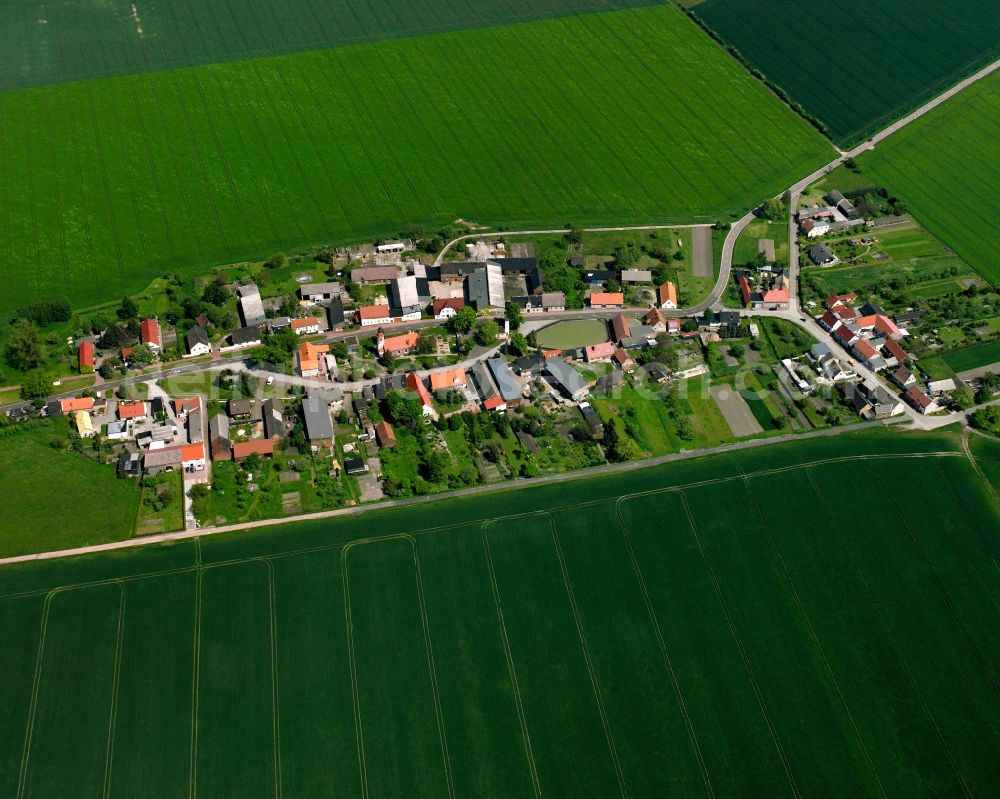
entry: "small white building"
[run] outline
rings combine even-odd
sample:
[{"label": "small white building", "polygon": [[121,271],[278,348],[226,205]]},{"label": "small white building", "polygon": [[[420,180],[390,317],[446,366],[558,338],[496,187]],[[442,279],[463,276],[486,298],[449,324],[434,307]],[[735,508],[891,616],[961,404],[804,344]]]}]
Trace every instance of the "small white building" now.
[{"label": "small white building", "polygon": [[801,231],[809,238],[816,238],[828,234],[830,230],[830,223],[823,219],[814,218],[803,221],[800,226]]}]

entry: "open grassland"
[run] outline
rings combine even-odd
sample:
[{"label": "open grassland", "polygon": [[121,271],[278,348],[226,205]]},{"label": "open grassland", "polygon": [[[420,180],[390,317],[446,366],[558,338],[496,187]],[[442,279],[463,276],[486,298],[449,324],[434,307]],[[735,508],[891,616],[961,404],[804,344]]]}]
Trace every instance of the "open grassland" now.
[{"label": "open grassland", "polygon": [[65,420],[59,420],[60,428],[51,423],[40,423],[29,429],[0,435],[0,529],[0,554],[11,555],[94,544],[128,537],[135,522],[139,496],[136,482],[116,479],[114,468],[77,454],[53,448],[49,442],[57,438],[65,444]]},{"label": "open grassland", "polygon": [[102,302],[139,290],[167,270],[190,270],[317,242],[354,241],[397,233],[409,223],[432,225],[463,218],[489,224],[560,225],[568,222],[621,223],[714,218],[742,211],[828,158],[829,146],[675,9],[660,6],[397,40],[280,57],[0,93],[0,272],[5,280],[0,313],[33,298],[66,295],[78,306]]},{"label": "open grassland", "polygon": [[942,91],[983,64],[1000,56],[1000,20],[994,0],[957,0],[945,4],[934,0],[882,0],[876,4],[860,0],[844,0],[828,13],[804,13],[802,8],[780,0],[707,0],[693,8],[693,13],[812,115],[826,124],[833,139],[843,144],[859,141]]},{"label": "open grassland", "polygon": [[224,4],[178,0],[165,4],[134,3],[130,0],[79,0],[73,3],[40,5],[32,0],[12,0],[5,4],[0,32],[0,52],[5,53],[5,68],[0,74],[0,89],[17,88],[213,63],[484,26],[653,4],[656,0],[464,0],[369,0],[365,2],[328,0],[231,0]]},{"label": "open grassland", "polygon": [[[663,467],[283,528],[72,561],[29,564],[0,570],[0,735],[0,793],[26,797],[135,794],[154,784],[158,795],[607,796],[774,795],[989,795],[1000,778],[997,750],[1000,579],[994,565],[1000,519],[984,484],[951,435],[877,432],[751,450]],[[864,509],[855,522],[831,523],[845,505]]]},{"label": "open grassland", "polygon": [[880,144],[859,159],[867,173],[902,198],[920,221],[982,275],[995,283],[1000,282],[1000,254],[995,224],[1000,208],[996,187],[1000,181],[1000,149],[995,145],[1000,138],[1000,72],[995,72]]}]

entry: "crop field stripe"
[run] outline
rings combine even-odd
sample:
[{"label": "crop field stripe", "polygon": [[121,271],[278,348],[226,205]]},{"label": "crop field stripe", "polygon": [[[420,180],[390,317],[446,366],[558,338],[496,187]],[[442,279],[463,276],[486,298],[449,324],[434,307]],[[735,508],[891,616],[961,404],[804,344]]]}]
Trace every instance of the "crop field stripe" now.
[{"label": "crop field stripe", "polygon": [[201,661],[200,653],[201,643],[202,601],[204,571],[199,564],[194,568],[195,574],[195,589],[192,658],[191,723],[189,775],[189,799],[195,799],[197,793],[198,737],[199,699],[200,691],[199,680]]},{"label": "crop field stripe", "polygon": [[123,583],[118,583],[120,592],[116,642],[110,706],[111,710],[108,726],[106,746],[105,771],[102,795],[104,799],[109,799],[111,792],[111,782],[114,757],[116,726],[119,698],[119,688],[120,684],[126,601],[126,594]]},{"label": "crop field stripe", "polygon": [[275,588],[273,563],[268,559],[264,559],[267,568],[268,582],[268,612],[270,643],[272,686],[272,708],[274,752],[275,787],[275,799],[281,799],[283,782],[282,775],[280,726],[280,710],[277,644],[277,635],[275,607]]},{"label": "crop field stripe", "polygon": [[944,584],[937,570],[918,539],[907,517],[893,495],[888,489],[881,473],[875,471],[874,476],[876,482],[882,487],[890,505],[907,535],[914,550],[927,570],[946,608],[962,638],[965,642],[984,677],[989,683],[995,695],[1000,696],[997,679],[970,633],[967,625],[947,588]]},{"label": "crop field stripe", "polygon": [[0,682],[0,707],[4,708],[0,716],[0,740],[5,741],[0,753],[0,793],[8,798],[16,795],[21,774],[22,757],[38,664],[41,629],[45,603],[43,598],[0,600],[0,641],[4,642],[0,654],[0,666],[5,676]]},{"label": "crop field stripe", "polygon": [[881,796],[888,797],[868,748],[865,743],[857,722],[834,671],[829,658],[817,634],[815,627],[795,584],[787,564],[775,541],[767,515],[762,511],[750,483],[750,478],[743,476],[745,492],[764,530],[772,556],[779,566],[811,642],[822,662],[827,676],[836,693],[841,706],[849,721],[856,743],[863,753],[866,762]]},{"label": "crop field stripe", "polygon": [[38,700],[38,695],[45,644],[48,620],[52,599],[57,595],[58,591],[50,591],[45,594],[40,626],[35,667],[32,682],[31,695],[23,744],[16,795],[17,799],[23,798],[27,776],[27,769],[32,740]]},{"label": "crop field stripe", "polygon": [[369,793],[365,752],[363,726],[361,714],[361,705],[358,686],[358,678],[357,659],[354,643],[354,632],[351,605],[350,585],[347,566],[348,545],[344,545],[340,550],[341,575],[343,586],[345,622],[354,720],[361,792],[361,796],[367,799]]},{"label": "crop field stripe", "polygon": [[[403,714],[395,735],[372,736],[367,745],[361,740],[358,746],[364,762],[364,794],[368,795],[373,779],[379,795],[438,795],[444,790],[450,797],[454,795],[453,783],[431,645],[423,601],[415,543],[408,534],[394,534],[379,541],[363,540],[349,543],[342,551],[345,591],[349,593],[351,580],[375,577],[372,564],[362,565],[360,574],[352,578],[350,571],[350,552],[372,554],[377,545],[380,553],[386,553],[385,544],[404,547],[404,554],[381,562],[378,572],[380,589],[364,595],[373,606],[364,610],[365,616],[358,615],[356,606],[363,604],[345,592],[349,615],[348,632],[353,661],[364,664],[365,668],[356,668],[355,675],[364,675],[365,680],[355,680],[360,732],[366,704],[387,713]],[[390,628],[388,612],[406,613],[400,592],[412,589],[416,602],[410,622],[415,622],[415,627],[396,625],[394,669],[380,675],[378,666],[385,668],[384,648],[378,655],[365,649],[379,649],[381,630]],[[391,683],[399,691],[400,684],[394,679],[371,690],[368,696],[362,682],[380,682],[379,678],[390,678],[390,673],[417,664],[400,662],[408,658],[418,658],[418,650],[425,660],[426,675],[417,674],[415,669],[407,671],[408,685],[414,691],[406,695],[410,707],[394,703],[391,697],[385,695]],[[390,744],[390,737],[410,752],[409,762],[403,764],[379,757],[376,762],[379,769],[369,769],[367,748],[373,744],[376,750]],[[431,757],[431,720],[423,718],[425,714],[432,716],[441,770],[433,775],[425,770],[432,767],[421,756]],[[402,573],[393,575],[393,568],[408,568],[413,581],[409,589],[402,583],[392,581],[393,576],[402,579]],[[378,713],[373,718],[377,729],[383,729],[390,719]],[[371,623],[362,636],[356,636],[354,625],[360,619],[362,624]],[[405,641],[403,633],[409,633],[415,640]],[[426,686],[417,686],[424,675],[427,681]]]},{"label": "crop field stripe", "polygon": [[[862,587],[879,623],[885,639],[890,643],[897,660],[905,674],[914,694],[918,699],[924,714],[934,728],[936,736],[962,789],[963,794],[971,799],[973,795],[966,779],[959,767],[954,754],[915,677],[886,618],[884,611],[872,590],[869,582],[863,573],[850,545],[842,533],[839,525],[831,525],[836,531],[841,544],[847,554],[858,581]],[[827,518],[835,518],[833,510],[816,480],[813,470],[807,468],[806,471],[814,492],[826,511]]]},{"label": "crop field stripe", "polygon": [[623,497],[615,501],[615,514],[631,565],[641,592],[648,616],[660,649],[662,658],[671,683],[693,752],[697,760],[707,795],[715,796],[710,776],[682,689],[672,662],[667,645],[652,602],[647,585],[622,513],[622,503],[628,500]]},{"label": "crop field stripe", "polygon": [[682,490],[679,495],[691,530],[715,590],[715,594],[725,617],[731,634],[739,652],[763,717],[771,735],[772,741],[782,763],[792,793],[797,797],[801,796],[766,703],[755,675],[745,647],[737,630],[729,607],[722,592],[720,583],[710,560],[686,495]]},{"label": "crop field stripe", "polygon": [[544,513],[550,527],[552,542],[565,588],[583,655],[587,668],[599,713],[621,793],[624,798],[628,794],[617,748],[609,721],[604,698],[598,682],[589,645],[587,640],[572,584],[570,580],[555,524],[550,514]]},{"label": "crop field stripe", "polygon": [[[113,664],[117,658],[118,616],[113,610],[120,605],[123,588],[119,584],[73,592],[55,591],[45,622],[44,649],[40,648],[39,670],[25,747],[18,797],[101,796],[105,783],[109,727],[113,714]],[[66,609],[73,614],[73,625],[63,613],[62,597],[69,603],[69,593],[79,594],[80,602]]]},{"label": "crop field stripe", "polygon": [[542,796],[535,759],[532,750],[530,735],[525,715],[523,701],[518,683],[517,670],[512,655],[494,566],[489,544],[488,527],[491,521],[484,521],[481,526],[482,547],[489,574],[492,595],[494,600],[507,667],[521,730],[522,742],[530,772],[533,790],[537,799]]}]

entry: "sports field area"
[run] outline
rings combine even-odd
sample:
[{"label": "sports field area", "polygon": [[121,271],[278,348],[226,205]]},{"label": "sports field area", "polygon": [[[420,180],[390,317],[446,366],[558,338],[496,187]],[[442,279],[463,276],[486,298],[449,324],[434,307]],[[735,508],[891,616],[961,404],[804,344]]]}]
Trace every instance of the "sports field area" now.
[{"label": "sports field area", "polygon": [[[23,797],[141,796],[154,784],[157,796],[691,796],[942,796],[991,794],[1000,780],[997,678],[1000,671],[1000,576],[995,567],[1000,521],[994,500],[953,433],[922,434],[883,430],[754,449],[647,469],[129,552],[0,569],[0,766],[0,795]],[[976,441],[976,452],[996,457],[991,444]]]},{"label": "sports field area", "polygon": [[919,221],[982,275],[995,283],[1000,281],[1000,260],[995,222],[1000,210],[996,187],[1000,180],[1000,73],[995,72],[880,144],[874,151],[863,154],[859,160],[866,173],[901,197]]},{"label": "sports field area", "polygon": [[694,6],[693,13],[796,102],[827,126],[832,138],[840,144],[857,143],[1000,55],[1000,17],[994,0],[956,0],[946,3],[935,0],[843,0],[827,13],[804,13],[801,7],[782,0],[707,0]]},{"label": "sports field area", "polygon": [[675,8],[665,5],[378,42],[328,50],[0,93],[0,274],[4,279],[0,314],[38,297],[68,296],[76,307],[117,299],[170,270],[184,271],[319,243],[360,241],[395,234],[409,223],[436,225],[463,218],[486,224],[553,226],[573,221],[612,224],[658,221],[707,221],[741,212],[827,160],[833,150],[817,133],[776,99]]}]

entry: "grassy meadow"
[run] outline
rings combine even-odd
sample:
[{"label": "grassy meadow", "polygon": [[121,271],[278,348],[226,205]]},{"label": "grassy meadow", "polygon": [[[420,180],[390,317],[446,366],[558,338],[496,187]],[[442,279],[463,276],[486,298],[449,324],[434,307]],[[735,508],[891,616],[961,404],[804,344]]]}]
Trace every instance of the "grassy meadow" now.
[{"label": "grassy meadow", "polygon": [[6,280],[0,306],[3,314],[29,299],[65,295],[79,308],[137,291],[168,270],[186,271],[323,242],[344,242],[395,234],[411,223],[433,226],[461,218],[494,225],[559,225],[569,222],[620,223],[718,218],[744,210],[828,158],[831,148],[676,9],[658,6],[343,47],[337,49],[0,93],[0,272]]},{"label": "grassy meadow", "polygon": [[837,5],[836,13],[820,14],[799,13],[782,0],[706,0],[693,8],[693,13],[809,113],[826,125],[834,141],[843,144],[858,142],[944,90],[980,66],[1000,56],[1000,17],[992,0],[958,0],[945,4],[930,0],[885,0],[875,4],[859,0],[847,0]]},{"label": "grassy meadow", "polygon": [[996,146],[1000,131],[1000,73],[994,73],[893,136],[859,159],[866,173],[901,197],[920,222],[984,277],[996,283],[1000,281],[1000,262],[997,255],[997,236],[994,225],[1000,207],[995,189],[1000,177],[1000,150]]},{"label": "grassy meadow", "polygon": [[[922,434],[882,430],[754,449],[611,476],[578,480],[122,553],[0,568],[0,675],[1,793],[26,797],[133,794],[154,783],[161,797],[198,795],[589,796],[989,794],[998,781],[995,677],[1000,666],[999,579],[993,566],[1000,515],[981,478],[961,453],[955,433]],[[855,523],[826,524],[847,497],[865,512]]]}]

